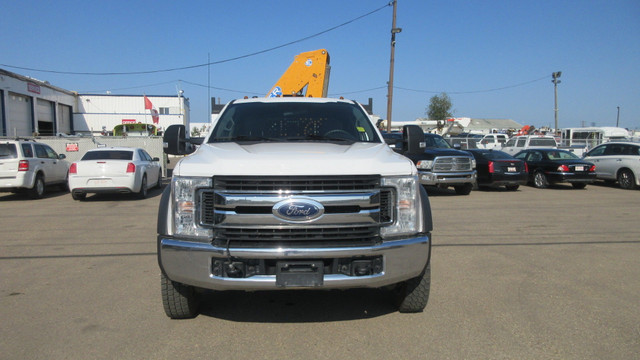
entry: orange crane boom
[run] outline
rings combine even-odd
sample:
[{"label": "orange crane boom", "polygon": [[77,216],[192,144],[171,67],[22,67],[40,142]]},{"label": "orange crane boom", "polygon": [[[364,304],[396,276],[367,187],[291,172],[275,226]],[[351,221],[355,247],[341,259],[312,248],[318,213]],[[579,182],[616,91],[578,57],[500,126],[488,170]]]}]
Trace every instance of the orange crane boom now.
[{"label": "orange crane boom", "polygon": [[323,49],[306,52],[296,55],[290,66],[271,89],[266,97],[292,96],[315,97],[327,97],[328,86],[330,70],[330,59],[327,50]]}]

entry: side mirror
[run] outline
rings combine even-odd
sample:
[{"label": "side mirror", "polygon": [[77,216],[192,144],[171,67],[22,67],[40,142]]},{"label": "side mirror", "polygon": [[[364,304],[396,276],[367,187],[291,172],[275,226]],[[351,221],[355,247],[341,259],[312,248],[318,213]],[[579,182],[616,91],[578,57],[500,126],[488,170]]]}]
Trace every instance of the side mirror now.
[{"label": "side mirror", "polygon": [[422,129],[417,125],[405,125],[403,128],[403,141],[406,145],[407,152],[413,154],[422,153],[426,147],[425,135]]},{"label": "side mirror", "polygon": [[164,131],[163,142],[164,152],[173,155],[185,155],[193,153],[195,149],[194,145],[202,144],[204,138],[186,138],[186,130],[184,125],[171,125]]},{"label": "side mirror", "polygon": [[59,154],[58,156],[59,157],[57,158],[61,160],[66,159],[66,155],[64,154]]}]

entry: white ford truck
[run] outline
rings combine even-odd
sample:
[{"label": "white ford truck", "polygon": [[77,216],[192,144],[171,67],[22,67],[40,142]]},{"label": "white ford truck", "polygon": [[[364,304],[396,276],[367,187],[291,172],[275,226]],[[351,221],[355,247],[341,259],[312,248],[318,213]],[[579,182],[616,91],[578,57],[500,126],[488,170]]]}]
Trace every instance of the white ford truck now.
[{"label": "white ford truck", "polygon": [[[164,309],[169,318],[190,318],[198,315],[199,295],[203,289],[216,291],[236,290],[385,288],[391,290],[400,312],[421,312],[425,307],[429,298],[432,218],[428,197],[418,180],[416,168],[411,160],[393,151],[386,145],[371,119],[359,104],[353,101],[321,98],[286,97],[236,100],[228,103],[214,122],[208,135],[201,139],[185,139],[185,127],[180,125],[170,126],[165,133],[165,153],[177,155],[189,154],[195,146],[196,151],[180,160],[173,170],[171,185],[166,188],[161,199],[158,218],[158,259],[161,272],[161,290]],[[424,151],[424,135],[418,126],[408,126],[405,130],[405,144],[416,152]]]}]

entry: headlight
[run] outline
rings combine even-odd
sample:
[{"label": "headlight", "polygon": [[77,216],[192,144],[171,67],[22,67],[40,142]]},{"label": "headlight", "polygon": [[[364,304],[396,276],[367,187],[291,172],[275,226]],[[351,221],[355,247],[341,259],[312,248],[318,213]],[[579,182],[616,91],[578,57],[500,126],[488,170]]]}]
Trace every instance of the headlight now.
[{"label": "headlight", "polygon": [[471,161],[472,169],[476,169],[476,165],[477,165],[475,158],[472,158]]},{"label": "headlight", "polygon": [[212,178],[190,177],[183,177],[177,176],[172,179],[173,206],[174,212],[173,216],[174,220],[174,234],[195,237],[205,237],[210,238],[212,235],[212,230],[197,226],[197,214],[196,193],[198,189],[205,188],[210,188],[212,185]]},{"label": "headlight", "polygon": [[422,219],[419,189],[420,185],[416,176],[411,176],[407,177],[382,177],[382,186],[388,187],[392,187],[396,189],[395,210],[395,221],[391,225],[381,228],[381,234],[383,238],[398,236],[416,234],[422,227]]},{"label": "headlight", "polygon": [[433,165],[433,160],[421,160],[417,162],[416,166],[418,169],[427,170],[431,169]]}]

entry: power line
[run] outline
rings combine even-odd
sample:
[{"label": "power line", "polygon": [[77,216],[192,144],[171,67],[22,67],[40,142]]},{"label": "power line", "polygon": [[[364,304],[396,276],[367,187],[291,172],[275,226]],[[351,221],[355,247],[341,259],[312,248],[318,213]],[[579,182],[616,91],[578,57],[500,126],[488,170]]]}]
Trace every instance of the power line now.
[{"label": "power line", "polygon": [[0,64],[5,67],[24,70],[49,73],[71,75],[87,75],[102,76],[125,75],[137,75],[176,71],[185,70],[207,66],[220,64],[250,57],[276,50],[281,48],[307,40],[321,35],[345,26],[363,18],[371,15],[389,6],[393,3],[391,1],[383,6],[348,21],[312,35],[270,48],[243,55],[222,60],[195,65],[166,69],[131,72],[75,72],[51,70],[39,69],[4,64]]},{"label": "power line", "polygon": [[409,91],[425,93],[432,93],[437,94],[441,93],[454,94],[464,94],[483,93],[496,91],[508,89],[526,85],[543,80],[549,78],[546,74],[545,76],[537,79],[513,85],[497,88],[487,89],[483,90],[465,91],[438,91],[422,90],[414,89],[399,87],[394,86],[394,88],[402,90]]}]

